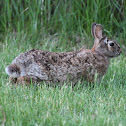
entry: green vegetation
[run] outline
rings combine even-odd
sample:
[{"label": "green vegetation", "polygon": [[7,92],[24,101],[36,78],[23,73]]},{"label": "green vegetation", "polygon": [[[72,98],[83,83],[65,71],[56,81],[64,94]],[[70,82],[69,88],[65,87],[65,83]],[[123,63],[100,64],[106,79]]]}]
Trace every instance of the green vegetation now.
[{"label": "green vegetation", "polygon": [[[126,6],[126,1],[116,0],[111,1],[109,0],[86,0],[88,1],[80,0],[42,0],[33,0],[35,1],[27,0],[18,1],[12,0],[0,0],[0,5],[0,72],[0,125],[5,126],[13,125],[14,126],[28,126],[32,125],[49,126],[86,126],[103,126],[101,125],[110,126],[126,126],[126,60],[125,54],[126,38]],[[4,70],[7,65],[10,64],[13,59],[22,52],[34,48],[51,51],[62,52],[77,50],[83,46],[89,48],[93,45],[93,39],[90,32],[92,22],[97,22],[103,25],[105,29],[105,34],[115,39],[121,45],[123,52],[119,57],[112,59],[111,64],[106,75],[100,84],[88,84],[85,82],[81,83],[79,82],[74,88],[69,84],[65,84],[61,87],[57,86],[56,87],[48,86],[44,83],[40,83],[40,86],[36,85],[32,85],[27,87],[19,85],[20,86],[13,85],[9,83],[8,78]]]},{"label": "green vegetation", "polygon": [[1,0],[0,5],[1,10],[0,11],[0,24],[1,28],[0,31],[3,32],[13,31],[18,32],[18,33],[23,31],[22,30],[26,32],[35,34],[36,32],[39,33],[43,31],[46,33],[54,34],[56,33],[67,34],[67,36],[69,36],[73,33],[79,34],[84,33],[90,35],[90,27],[92,22],[97,22],[101,24],[107,29],[106,31],[109,35],[113,34],[119,36],[120,36],[121,33],[123,37],[126,37],[126,7],[123,5],[126,5],[126,1],[124,0],[111,0],[113,1],[107,0],[85,0],[87,1],[81,0],[35,0],[31,2],[31,0],[21,0],[23,1],[16,0],[18,1],[12,0]]}]

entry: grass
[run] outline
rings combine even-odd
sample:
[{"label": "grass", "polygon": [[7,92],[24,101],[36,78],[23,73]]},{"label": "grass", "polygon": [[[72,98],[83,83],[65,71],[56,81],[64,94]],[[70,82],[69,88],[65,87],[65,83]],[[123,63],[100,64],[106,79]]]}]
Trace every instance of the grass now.
[{"label": "grass", "polygon": [[[66,84],[62,87],[56,86],[57,87],[48,86],[44,83],[41,83],[40,86],[35,85],[35,86],[32,85],[28,87],[24,86],[19,86],[11,85],[8,81],[8,77],[5,73],[4,68],[20,53],[33,48],[32,40],[30,36],[24,33],[20,34],[11,33],[6,36],[4,40],[4,44],[1,45],[0,60],[1,63],[0,68],[1,73],[0,74],[0,124],[18,126],[42,125],[44,126],[48,125],[52,126],[78,126],[84,125],[91,126],[95,125],[99,126],[103,125],[114,126],[125,126],[126,122],[126,75],[125,77],[126,69],[126,59],[124,54],[117,58],[112,60],[112,62],[106,75],[100,85],[94,83],[94,86],[90,85],[85,82],[81,83],[79,81],[76,87],[72,88],[71,84]],[[65,39],[63,40],[63,35],[57,36],[39,37],[39,34],[35,42],[34,48],[37,48],[45,50],[54,51],[65,51],[74,50],[72,42]],[[83,41],[76,47],[79,48],[82,46]]]},{"label": "grass", "polygon": [[[125,48],[126,46],[126,6],[126,1],[116,0],[85,0],[38,0],[34,1],[28,0],[17,1],[13,0],[1,0],[0,4],[0,72],[0,124],[3,126],[39,126],[89,126],[126,126],[126,58]],[[18,87],[9,83],[8,78],[5,72],[5,67],[12,62],[15,57],[21,53],[33,48],[58,52],[74,51],[82,47],[92,48],[93,42],[90,31],[92,22],[96,22],[102,24],[104,28],[104,32],[110,37],[114,38],[121,46],[123,52],[120,57],[111,60],[111,64],[107,73],[100,84],[88,84],[85,82],[81,83],[79,82],[74,88],[69,84],[65,84],[61,87],[57,86],[56,87],[48,86],[44,83],[40,83],[40,86],[30,84],[28,87],[19,85]]]},{"label": "grass", "polygon": [[[126,2],[125,1],[117,0],[109,1],[111,0],[92,0],[94,1],[88,0],[85,1],[81,0],[52,0],[54,1],[48,0],[39,0],[32,2],[29,0],[25,0],[19,1],[11,0],[1,0],[0,5],[1,9],[0,12],[0,25],[1,27],[0,32],[16,31],[18,33],[23,31],[32,33],[41,32],[41,28],[42,30],[43,28],[46,33],[54,34],[59,32],[63,34],[65,33],[70,34],[73,32],[79,34],[84,33],[90,35],[90,27],[92,22],[97,22],[101,24],[103,24],[106,29],[109,29],[109,31],[105,31],[110,35],[111,34],[119,33],[116,35],[120,35],[120,32],[125,32],[126,34],[126,10],[125,6]],[[125,34],[121,35],[126,38]]]},{"label": "grass", "polygon": [[[62,126],[62,125],[66,126],[73,125],[79,126],[77,125],[100,125],[98,126],[105,125],[114,125],[112,126],[121,125],[125,125],[126,121],[125,102],[126,99],[124,97],[126,90],[122,85],[118,86],[115,86],[115,84],[108,84],[109,88],[106,88],[102,85],[96,85],[93,90],[88,86],[89,87],[84,87],[80,89],[73,89],[69,86],[63,86],[61,89],[48,87],[45,85],[42,86],[37,89],[34,87],[27,89],[29,88],[23,87],[16,87],[8,85],[4,86],[1,87],[1,90],[0,95],[4,97],[0,101],[1,103],[1,124],[3,120],[3,114],[2,112],[4,112],[6,116],[6,125],[18,125],[16,126],[25,125],[49,125],[58,125]],[[80,88],[79,85],[78,88]]]}]

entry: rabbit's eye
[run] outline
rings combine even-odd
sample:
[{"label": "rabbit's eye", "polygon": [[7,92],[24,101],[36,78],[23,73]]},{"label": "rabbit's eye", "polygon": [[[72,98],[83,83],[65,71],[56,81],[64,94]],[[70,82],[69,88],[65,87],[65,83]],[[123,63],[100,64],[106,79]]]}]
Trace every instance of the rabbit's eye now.
[{"label": "rabbit's eye", "polygon": [[111,43],[108,45],[113,46],[114,46],[114,43]]},{"label": "rabbit's eye", "polygon": [[14,70],[11,70],[11,72],[14,72]]}]

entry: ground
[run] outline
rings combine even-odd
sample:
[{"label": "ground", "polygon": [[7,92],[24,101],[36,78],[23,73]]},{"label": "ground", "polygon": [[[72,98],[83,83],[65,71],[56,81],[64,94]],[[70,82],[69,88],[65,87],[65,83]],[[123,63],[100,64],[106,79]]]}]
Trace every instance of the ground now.
[{"label": "ground", "polygon": [[[125,77],[126,69],[126,60],[124,52],[120,56],[116,58],[111,60],[111,64],[109,68],[107,73],[100,84],[88,84],[87,82],[79,83],[74,87],[67,83],[62,86],[55,86],[57,87],[48,86],[44,83],[40,83],[40,85],[35,85],[31,84],[30,86],[21,85],[17,86],[9,83],[8,78],[10,78],[6,74],[4,68],[9,64],[10,64],[13,59],[22,52],[31,49],[33,44],[30,44],[31,40],[26,34],[20,35],[11,34],[6,36],[4,40],[4,44],[1,44],[0,59],[0,93],[0,124],[8,126],[9,125],[17,126],[40,125],[47,126],[45,125],[52,126],[80,126],[84,125],[91,126],[95,125],[99,126],[103,125],[116,126],[126,126],[126,75]],[[39,39],[34,43],[34,47],[37,48],[50,51],[70,51],[75,49],[81,47],[83,43],[76,47],[71,44],[68,46],[69,43],[66,43],[67,40],[63,39],[60,39],[60,36],[52,39],[48,37],[44,39]]]}]

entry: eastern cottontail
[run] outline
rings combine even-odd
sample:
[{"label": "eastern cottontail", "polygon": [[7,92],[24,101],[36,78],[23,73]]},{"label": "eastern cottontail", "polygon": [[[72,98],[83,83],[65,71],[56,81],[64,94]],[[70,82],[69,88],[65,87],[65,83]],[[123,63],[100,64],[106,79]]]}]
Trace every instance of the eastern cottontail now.
[{"label": "eastern cottontail", "polygon": [[61,53],[44,51],[35,49],[26,52],[21,54],[13,60],[11,65],[7,66],[5,70],[8,75],[12,78],[16,78],[17,79],[17,83],[21,82],[22,84],[25,81],[29,82],[32,78],[33,81],[41,81],[54,82],[52,83],[59,82],[65,82],[68,77],[70,81],[75,82],[82,78],[86,80],[86,81],[93,82],[95,81],[95,75],[97,72],[97,78],[99,82],[103,76],[106,72],[110,63],[110,58],[116,57],[120,55],[121,51],[119,44],[118,44],[113,40],[108,39],[107,37],[102,35],[103,29],[101,25],[99,24],[93,23],[92,26],[91,30],[93,35],[95,39],[94,41],[94,45],[92,49],[81,49],[77,51],[73,52],[67,52]]}]

